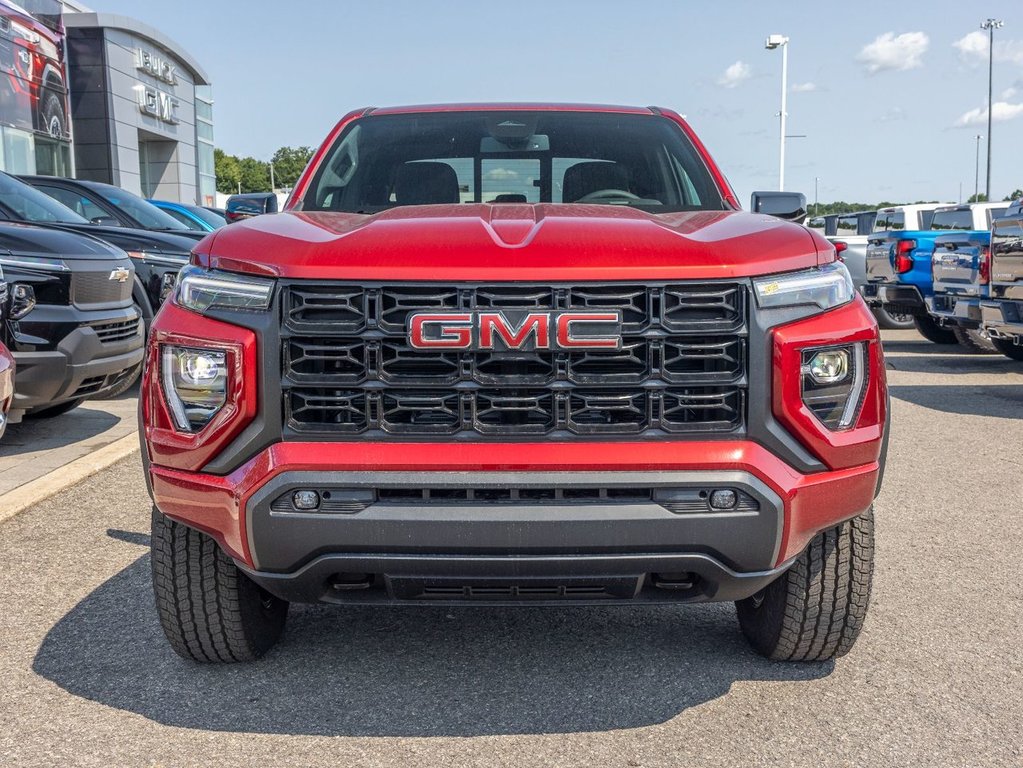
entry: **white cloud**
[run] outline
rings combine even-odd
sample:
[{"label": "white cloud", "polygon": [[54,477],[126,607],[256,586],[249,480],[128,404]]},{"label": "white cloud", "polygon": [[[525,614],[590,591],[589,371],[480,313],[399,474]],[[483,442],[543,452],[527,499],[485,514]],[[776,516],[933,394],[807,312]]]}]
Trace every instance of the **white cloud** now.
[{"label": "white cloud", "polygon": [[929,37],[924,32],[912,32],[896,35],[890,31],[879,36],[872,42],[864,46],[856,58],[865,65],[868,73],[873,74],[887,70],[908,70],[922,66],[921,56],[927,51],[929,44]]},{"label": "white cloud", "polygon": [[[992,122],[1004,122],[1023,115],[1023,103],[1016,104],[1000,101],[994,103],[992,109]],[[961,115],[955,123],[955,127],[969,127],[987,125],[988,112],[986,108],[982,107],[970,110]]]},{"label": "white cloud", "polygon": [[743,82],[751,77],[751,67],[740,60],[728,67],[717,81],[718,85],[727,88],[735,88]]},{"label": "white cloud", "polygon": [[809,92],[817,91],[817,85],[812,82],[807,82],[803,83],[796,83],[791,86],[791,91],[796,93]]},{"label": "white cloud", "polygon": [[1019,90],[1015,85],[1004,90],[1001,94],[1001,98],[1004,100],[1008,100],[1013,98],[1019,94]]},{"label": "white cloud", "polygon": [[[961,57],[965,60],[977,63],[987,60],[989,48],[989,37],[987,33],[976,29],[951,44],[960,51]],[[996,40],[994,47],[994,60],[1000,62],[1011,63],[1023,66],[1023,40]]]}]

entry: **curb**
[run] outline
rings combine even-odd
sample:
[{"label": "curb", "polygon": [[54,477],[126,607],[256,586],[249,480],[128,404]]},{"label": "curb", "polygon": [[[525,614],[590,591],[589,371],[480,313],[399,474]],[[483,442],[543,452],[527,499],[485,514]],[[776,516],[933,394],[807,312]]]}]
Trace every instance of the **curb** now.
[{"label": "curb", "polygon": [[82,481],[122,459],[139,450],[138,435],[134,432],[73,461],[0,496],[0,523],[10,519],[26,509]]}]

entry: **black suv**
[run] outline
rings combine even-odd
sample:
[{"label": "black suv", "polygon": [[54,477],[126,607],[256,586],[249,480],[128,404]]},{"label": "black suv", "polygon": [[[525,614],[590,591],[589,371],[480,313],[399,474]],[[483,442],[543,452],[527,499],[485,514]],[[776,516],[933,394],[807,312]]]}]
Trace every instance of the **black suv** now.
[{"label": "black suv", "polygon": [[0,264],[9,285],[8,313],[0,334],[15,358],[17,369],[14,399],[8,419],[15,424],[25,415],[46,417],[68,412],[86,399],[122,391],[124,382],[137,376],[143,357],[144,329],[131,295],[134,272],[131,261],[122,251],[98,239],[71,232],[0,221]]}]

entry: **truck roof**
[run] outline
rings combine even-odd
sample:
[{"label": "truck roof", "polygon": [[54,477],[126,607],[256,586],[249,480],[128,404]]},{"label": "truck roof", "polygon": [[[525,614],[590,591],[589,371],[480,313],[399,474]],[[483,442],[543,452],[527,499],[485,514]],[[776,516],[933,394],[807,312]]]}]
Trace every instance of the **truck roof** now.
[{"label": "truck roof", "polygon": [[379,108],[372,107],[365,109],[365,114],[383,115],[388,114],[404,114],[426,112],[506,111],[576,111],[656,115],[660,110],[655,107],[641,107],[616,105],[576,103],[524,102],[469,102],[467,103],[450,103],[395,106]]},{"label": "truck roof", "polygon": [[969,203],[951,204],[946,206],[942,206],[938,209],[943,211],[952,210],[986,210],[996,208],[1006,208],[1011,204],[1006,201],[999,202],[989,202]]},{"label": "truck roof", "polygon": [[884,212],[901,211],[909,213],[915,213],[923,211],[929,211],[944,207],[954,206],[958,204],[950,203],[925,203],[923,204],[913,204],[890,206],[878,209],[878,213]]}]

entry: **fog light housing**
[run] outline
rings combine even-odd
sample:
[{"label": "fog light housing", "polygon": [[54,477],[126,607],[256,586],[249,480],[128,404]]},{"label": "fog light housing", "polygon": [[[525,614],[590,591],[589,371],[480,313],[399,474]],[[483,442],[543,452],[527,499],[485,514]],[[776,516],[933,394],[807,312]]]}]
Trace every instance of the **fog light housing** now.
[{"label": "fog light housing", "polygon": [[295,509],[302,510],[314,510],[319,507],[320,499],[319,493],[313,490],[298,490],[293,493],[292,499],[292,503]]},{"label": "fog light housing", "polygon": [[227,352],[222,350],[164,345],[162,351],[162,382],[167,403],[176,427],[181,431],[194,433],[206,426],[227,402]]},{"label": "fog light housing", "polygon": [[709,499],[710,507],[717,510],[729,510],[735,508],[738,500],[736,492],[731,489],[718,489],[711,492]]},{"label": "fog light housing", "polygon": [[866,363],[865,344],[857,343],[843,346],[805,349],[802,353],[801,380],[802,400],[818,420],[831,431],[846,429],[854,425],[862,404],[866,380]]}]

